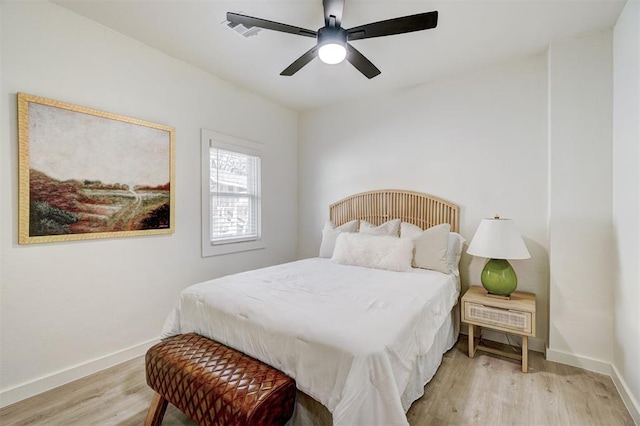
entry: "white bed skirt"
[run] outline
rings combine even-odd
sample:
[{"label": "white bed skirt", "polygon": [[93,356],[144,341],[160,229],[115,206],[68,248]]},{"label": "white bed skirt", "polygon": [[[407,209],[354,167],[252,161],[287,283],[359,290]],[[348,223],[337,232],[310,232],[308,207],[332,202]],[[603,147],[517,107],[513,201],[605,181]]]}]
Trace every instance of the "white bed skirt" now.
[{"label": "white bed skirt", "polygon": [[[438,331],[435,337],[433,344],[427,353],[420,358],[414,367],[414,374],[401,398],[402,404],[406,412],[414,401],[423,396],[425,386],[434,376],[442,361],[443,355],[457,343],[460,327],[460,319],[459,304],[457,304]],[[288,422],[286,426],[331,426],[333,422],[331,413],[324,405],[302,392],[297,390],[296,403],[292,419]]]}]

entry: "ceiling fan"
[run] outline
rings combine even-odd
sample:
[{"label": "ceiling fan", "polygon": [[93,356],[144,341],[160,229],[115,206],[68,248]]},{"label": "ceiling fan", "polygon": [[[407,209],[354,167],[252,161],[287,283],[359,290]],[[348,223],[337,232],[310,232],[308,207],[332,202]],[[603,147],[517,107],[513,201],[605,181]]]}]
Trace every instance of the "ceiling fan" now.
[{"label": "ceiling fan", "polygon": [[240,24],[247,28],[255,27],[318,39],[317,44],[282,71],[280,75],[291,76],[301,69],[317,56],[324,62],[330,64],[336,64],[341,62],[345,59],[369,79],[378,75],[382,72],[370,61],[349,43],[349,41],[406,33],[434,28],[437,26],[438,12],[434,11],[401,17],[367,24],[347,29],[342,28],[341,24],[344,4],[344,0],[323,0],[325,26],[316,31],[254,17],[228,12],[227,17],[230,26],[234,27]]}]

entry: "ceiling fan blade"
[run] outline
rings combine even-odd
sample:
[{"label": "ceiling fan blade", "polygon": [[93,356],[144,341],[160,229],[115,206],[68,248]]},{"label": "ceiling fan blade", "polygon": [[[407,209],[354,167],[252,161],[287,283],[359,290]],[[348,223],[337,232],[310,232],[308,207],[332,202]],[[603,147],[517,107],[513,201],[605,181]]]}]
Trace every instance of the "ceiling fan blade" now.
[{"label": "ceiling fan blade", "polygon": [[356,27],[351,28],[347,30],[347,37],[349,41],[376,37],[400,34],[405,33],[424,30],[437,27],[438,11],[433,11],[424,13],[396,18],[372,23]]},{"label": "ceiling fan blade", "polygon": [[304,36],[316,38],[316,31],[306,29],[263,19],[229,12],[227,12],[227,20],[232,24],[236,25],[241,24],[248,28],[253,27],[257,27],[270,30],[294,34]]},{"label": "ceiling fan blade", "polygon": [[373,78],[381,73],[381,71],[363,55],[356,49],[351,45],[347,43],[347,50],[346,59],[357,69],[369,79]]},{"label": "ceiling fan blade", "polygon": [[[344,0],[323,0],[324,14],[325,22],[325,26],[331,26],[340,27],[343,12],[344,4]],[[335,21],[332,26],[331,19],[332,15]]]},{"label": "ceiling fan blade", "polygon": [[280,73],[280,75],[287,76],[291,76],[294,74],[316,57],[318,48],[319,47],[315,46],[305,53]]}]

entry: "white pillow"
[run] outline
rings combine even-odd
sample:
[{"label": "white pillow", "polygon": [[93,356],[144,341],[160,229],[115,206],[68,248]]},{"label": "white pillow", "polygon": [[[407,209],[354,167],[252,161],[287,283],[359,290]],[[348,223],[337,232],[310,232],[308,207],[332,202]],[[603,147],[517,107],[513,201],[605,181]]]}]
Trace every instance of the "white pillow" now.
[{"label": "white pillow", "polygon": [[450,271],[457,276],[459,276],[459,264],[463,248],[463,246],[466,241],[460,234],[454,232],[450,232],[449,236],[447,254],[446,256]]},{"label": "white pillow", "polygon": [[357,266],[401,272],[411,270],[411,264],[413,252],[413,242],[409,239],[401,239],[397,237],[389,236],[378,236],[356,233],[342,233],[337,238],[332,258],[332,261],[340,264]]},{"label": "white pillow", "polygon": [[378,226],[376,226],[368,222],[363,220],[360,224],[360,228],[359,232],[363,234],[376,235],[380,236],[383,235],[388,235],[396,237],[398,236],[400,227],[400,219],[394,219],[386,222]]},{"label": "white pillow", "polygon": [[404,222],[401,226],[401,239],[409,239],[415,242],[415,249],[413,261],[413,266],[419,268],[435,270],[446,274],[450,273],[450,267],[447,258],[447,253],[449,242],[450,224],[441,224],[427,229],[423,231],[420,227]]},{"label": "white pillow", "polygon": [[400,238],[415,238],[421,235],[423,231],[423,229],[416,225],[406,222],[402,222],[400,229]]},{"label": "white pillow", "polygon": [[337,227],[330,221],[327,221],[322,232],[322,239],[319,253],[319,257],[324,258],[331,258],[333,253],[336,242],[336,240],[340,233],[345,232],[356,232],[358,224],[358,220],[353,220]]}]

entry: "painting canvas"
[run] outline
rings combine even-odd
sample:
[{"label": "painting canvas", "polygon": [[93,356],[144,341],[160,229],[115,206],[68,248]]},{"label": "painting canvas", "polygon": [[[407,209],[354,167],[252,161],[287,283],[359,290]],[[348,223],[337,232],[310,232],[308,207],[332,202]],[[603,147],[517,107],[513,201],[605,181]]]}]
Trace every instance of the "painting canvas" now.
[{"label": "painting canvas", "polygon": [[26,94],[18,93],[18,103],[20,192],[19,197],[19,244],[173,233],[174,229],[174,128]]}]

